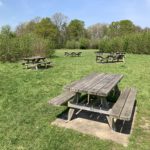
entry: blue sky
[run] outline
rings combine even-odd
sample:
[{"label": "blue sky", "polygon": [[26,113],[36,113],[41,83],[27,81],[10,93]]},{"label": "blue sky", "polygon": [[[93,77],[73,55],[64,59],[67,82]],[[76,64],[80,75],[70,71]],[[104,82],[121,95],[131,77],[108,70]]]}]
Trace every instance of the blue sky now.
[{"label": "blue sky", "polygon": [[80,19],[84,21],[86,26],[87,27],[93,24],[98,23],[110,23],[113,21],[117,21],[125,19],[129,19],[133,21],[134,23],[135,24],[140,26],[144,28],[145,27],[150,27],[150,0],[0,0],[0,26],[8,24],[12,26],[13,28],[19,24],[30,20],[33,19],[38,16],[41,17],[49,17],[53,15],[54,13],[59,12],[63,13],[64,15],[68,16],[69,20],[74,19]]}]

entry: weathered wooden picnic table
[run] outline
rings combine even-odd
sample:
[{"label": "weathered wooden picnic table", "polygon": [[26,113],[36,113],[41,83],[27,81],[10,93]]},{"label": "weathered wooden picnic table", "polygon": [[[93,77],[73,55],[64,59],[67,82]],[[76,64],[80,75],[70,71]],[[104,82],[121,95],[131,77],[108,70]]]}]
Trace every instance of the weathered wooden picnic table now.
[{"label": "weathered wooden picnic table", "polygon": [[81,56],[82,52],[65,52],[64,55],[67,56],[73,56],[71,57],[79,56],[77,57]]},{"label": "weathered wooden picnic table", "polygon": [[40,67],[44,67],[47,68],[48,66],[52,66],[51,62],[46,61],[46,57],[40,56],[35,56],[31,57],[28,57],[23,59],[25,62],[22,64],[26,66],[26,68],[35,68],[36,70]]},{"label": "weathered wooden picnic table", "polygon": [[[123,77],[123,75],[117,74],[112,74],[100,73],[102,74],[97,73],[93,73],[85,77],[80,80],[76,81],[65,87],[65,93],[49,101],[50,104],[56,105],[60,105],[63,103],[68,102],[68,105],[67,105],[69,109],[68,114],[68,121],[70,121],[75,111],[76,110],[80,110],[78,111],[84,110],[98,113],[106,115],[110,128],[115,130],[115,123],[114,119],[130,120],[133,108],[135,101],[135,97],[136,93],[135,89],[131,88],[129,88],[124,91],[120,94],[120,90],[119,89],[118,84],[121,80]],[[109,102],[108,101],[108,97],[110,93],[113,93],[113,95],[118,95],[118,99],[117,100],[113,105]]]},{"label": "weathered wooden picnic table", "polygon": [[125,54],[126,53],[121,52],[117,52],[115,53],[111,53],[106,55],[102,55],[102,53],[96,53],[96,62],[102,62],[100,63],[104,62],[102,63],[106,62],[104,63],[113,62],[120,62],[120,61],[124,62]]},{"label": "weathered wooden picnic table", "polygon": [[[90,102],[90,97],[93,96],[100,101],[101,101],[100,106],[98,109],[95,109],[92,111],[102,113],[100,112],[105,111],[106,115],[108,112],[108,106],[107,97],[109,93],[113,90],[114,94],[118,94],[120,92],[118,86],[119,81],[123,78],[123,75],[113,74],[109,74],[101,73],[103,74],[94,73],[80,80],[73,83],[66,87],[70,92],[75,92],[76,94],[75,99],[71,102],[70,100],[68,103],[68,107],[71,107],[70,112],[75,110],[72,108],[76,108],[84,110],[90,110],[92,109],[90,105],[84,106],[80,105],[79,99],[82,94],[87,94],[87,104],[91,103]],[[70,115],[73,113],[69,113],[69,120],[70,120],[72,116]],[[93,104],[92,102],[92,106],[93,108]]]}]

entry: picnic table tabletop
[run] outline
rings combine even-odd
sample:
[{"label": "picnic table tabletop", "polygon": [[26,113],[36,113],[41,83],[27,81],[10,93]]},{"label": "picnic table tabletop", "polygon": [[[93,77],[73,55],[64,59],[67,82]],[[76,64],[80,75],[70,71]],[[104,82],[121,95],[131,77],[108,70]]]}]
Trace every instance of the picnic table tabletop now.
[{"label": "picnic table tabletop", "polygon": [[28,57],[23,59],[26,60],[36,60],[41,59],[45,59],[47,57],[39,56],[32,56],[34,57]]},{"label": "picnic table tabletop", "polygon": [[96,95],[104,97],[108,96],[108,95],[110,92],[118,83],[123,77],[123,75],[117,74],[112,74],[100,73],[102,74],[96,73],[92,73],[94,74],[91,74],[85,77],[80,80],[76,81],[65,87],[67,89],[71,91],[71,92],[88,93],[86,94]]},{"label": "picnic table tabletop", "polygon": [[26,63],[34,63],[32,64],[37,63],[41,61],[45,61],[46,57],[40,56],[34,56],[30,57],[27,57],[22,60],[26,61]]}]

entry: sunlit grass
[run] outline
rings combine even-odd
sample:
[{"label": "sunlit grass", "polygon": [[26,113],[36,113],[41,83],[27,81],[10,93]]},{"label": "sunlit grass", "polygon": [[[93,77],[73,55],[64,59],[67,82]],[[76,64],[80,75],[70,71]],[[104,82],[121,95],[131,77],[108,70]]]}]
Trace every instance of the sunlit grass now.
[{"label": "sunlit grass", "polygon": [[[93,72],[101,72],[122,74],[125,76],[119,85],[121,90],[126,87],[134,87],[138,90],[137,97],[137,106],[138,106],[136,119],[134,129],[129,144],[128,149],[141,149],[148,150],[150,146],[150,124],[149,119],[150,121],[150,56],[146,55],[127,55],[125,59],[125,63],[102,64],[96,63],[94,51],[82,51],[82,57],[64,57],[64,50],[55,52],[57,57],[52,58],[55,67],[44,70],[29,70],[23,69],[21,63],[1,63],[0,66],[0,149],[3,150],[7,149],[30,150],[39,150],[43,149],[54,150],[58,149],[71,150],[71,149],[76,150],[87,149],[96,150],[101,149],[105,150],[112,149],[125,149],[122,146],[107,140],[104,141],[94,137],[82,134],[72,130],[54,127],[50,123],[55,120],[58,114],[65,110],[65,107],[57,107],[47,105],[48,100],[56,96],[62,92],[64,86],[69,83]],[[149,128],[144,128],[144,124],[148,121]]]}]

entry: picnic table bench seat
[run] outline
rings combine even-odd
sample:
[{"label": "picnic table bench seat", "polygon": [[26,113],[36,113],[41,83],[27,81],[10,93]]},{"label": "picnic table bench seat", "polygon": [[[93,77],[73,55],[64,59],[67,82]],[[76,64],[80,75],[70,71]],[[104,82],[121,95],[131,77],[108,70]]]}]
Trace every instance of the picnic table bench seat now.
[{"label": "picnic table bench seat", "polygon": [[75,96],[75,93],[68,91],[65,92],[58,96],[50,100],[49,103],[50,104],[58,106],[65,104],[67,102]]},{"label": "picnic table bench seat", "polygon": [[53,65],[52,62],[48,61],[42,61],[44,62],[32,63],[27,63],[23,62],[22,65],[26,66],[27,69],[29,69],[33,68],[37,70],[39,67],[44,66],[45,68],[50,67],[54,66]]},{"label": "picnic table bench seat", "polygon": [[26,67],[26,69],[32,69],[33,68],[37,70],[38,68],[37,64],[24,64]]},{"label": "picnic table bench seat", "polygon": [[122,92],[121,93],[118,99],[114,105],[113,106],[111,110],[110,111],[108,119],[107,117],[110,126],[112,129],[115,128],[114,121],[113,119],[115,118],[116,119],[127,121],[131,120],[132,113],[134,106],[136,98],[136,90],[133,88],[127,88]]}]

